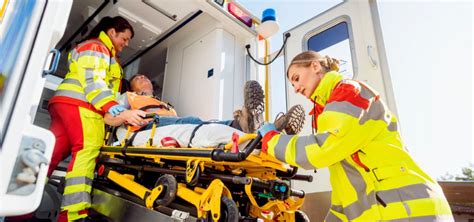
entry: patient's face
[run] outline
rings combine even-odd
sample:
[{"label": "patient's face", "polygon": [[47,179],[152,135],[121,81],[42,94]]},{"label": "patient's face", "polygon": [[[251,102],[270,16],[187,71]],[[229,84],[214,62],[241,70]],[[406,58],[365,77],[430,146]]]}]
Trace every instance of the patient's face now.
[{"label": "patient's face", "polygon": [[139,75],[132,79],[131,83],[130,81],[131,90],[134,92],[138,94],[142,94],[151,95],[153,94],[153,86],[149,78],[148,78],[144,75]]}]

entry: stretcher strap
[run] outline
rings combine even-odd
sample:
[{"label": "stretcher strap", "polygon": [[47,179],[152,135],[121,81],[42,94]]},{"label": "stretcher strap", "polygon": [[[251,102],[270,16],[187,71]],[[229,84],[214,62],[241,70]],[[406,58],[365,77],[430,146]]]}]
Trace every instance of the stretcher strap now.
[{"label": "stretcher strap", "polygon": [[163,109],[170,110],[169,107],[168,107],[164,105],[147,105],[149,106],[145,106],[141,108],[140,109],[140,110],[145,111],[149,109]]},{"label": "stretcher strap", "polygon": [[138,132],[139,131],[135,131],[129,139],[127,140],[126,141],[124,145],[121,150],[121,154],[122,152],[123,156],[126,156],[126,150],[127,150],[129,146],[133,144],[133,140],[134,140]]},{"label": "stretcher strap", "polygon": [[195,136],[196,131],[201,127],[206,124],[212,123],[210,122],[204,122],[200,124],[195,127],[192,132],[189,140],[188,145],[187,147],[191,147],[192,141]]}]

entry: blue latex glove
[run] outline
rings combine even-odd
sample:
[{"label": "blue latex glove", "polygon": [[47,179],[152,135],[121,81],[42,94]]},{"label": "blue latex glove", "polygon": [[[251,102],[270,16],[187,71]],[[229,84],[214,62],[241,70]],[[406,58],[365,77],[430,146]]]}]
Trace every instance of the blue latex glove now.
[{"label": "blue latex glove", "polygon": [[273,130],[276,130],[276,128],[274,124],[272,123],[266,123],[257,130],[258,134],[259,134],[263,137],[264,136],[269,132]]},{"label": "blue latex glove", "polygon": [[122,112],[126,110],[127,109],[123,106],[118,104],[113,106],[108,110],[108,114],[109,112],[113,117],[114,115],[114,117],[118,115]]}]

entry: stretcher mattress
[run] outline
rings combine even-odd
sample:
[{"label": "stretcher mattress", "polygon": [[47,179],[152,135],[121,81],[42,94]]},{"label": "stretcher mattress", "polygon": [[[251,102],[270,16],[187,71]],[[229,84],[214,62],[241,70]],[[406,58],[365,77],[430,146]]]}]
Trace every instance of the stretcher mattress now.
[{"label": "stretcher mattress", "polygon": [[[170,125],[156,128],[155,134],[153,138],[154,145],[161,145],[160,142],[164,137],[171,137],[178,141],[181,147],[216,147],[220,144],[226,144],[232,140],[233,133],[236,132],[241,136],[246,135],[243,132],[229,126],[215,123],[200,125],[190,124],[182,124]],[[151,129],[138,132],[132,143],[133,146],[140,146],[145,145],[149,138],[150,137]],[[125,127],[120,127],[116,134],[119,141],[122,141],[125,137],[127,130]],[[192,133],[199,126],[199,127],[195,132],[191,144],[189,144]],[[238,147],[245,147],[245,143]]]}]

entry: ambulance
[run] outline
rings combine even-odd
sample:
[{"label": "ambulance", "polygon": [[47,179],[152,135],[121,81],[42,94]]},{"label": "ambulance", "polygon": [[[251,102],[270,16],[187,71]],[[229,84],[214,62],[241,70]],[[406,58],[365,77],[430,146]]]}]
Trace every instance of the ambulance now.
[{"label": "ambulance", "polygon": [[[272,75],[282,75],[282,73],[272,73],[268,63],[277,57],[283,57],[285,69],[293,57],[302,51],[313,50],[341,59],[341,74],[367,83],[377,89],[393,112],[397,112],[385,51],[376,1],[345,1],[285,32],[281,53],[270,51],[270,35],[279,29],[272,24],[268,26],[237,1],[229,0],[0,0],[0,184],[0,216],[14,216],[35,212],[37,218],[55,221],[59,210],[60,194],[55,190],[55,178],[46,179],[46,174],[55,142],[53,134],[48,130],[50,119],[47,109],[48,103],[58,85],[68,71],[67,54],[104,16],[122,16],[130,22],[136,32],[134,37],[120,55],[124,78],[128,78],[137,73],[145,74],[153,81],[156,95],[172,104],[181,116],[192,115],[207,119],[232,119],[232,112],[243,104],[242,87],[247,80],[258,80],[267,92],[265,120],[271,122],[272,103],[286,102],[286,108],[300,103],[308,113],[313,105],[302,97],[294,94],[290,83],[286,81],[286,99],[270,98],[272,87],[268,82]],[[94,189],[93,209],[115,221],[192,221],[197,219],[185,211],[178,209],[167,214],[149,210],[136,204],[112,188],[103,187]],[[291,185],[306,192],[305,203],[302,208],[312,221],[322,221],[330,205],[330,188],[328,170],[306,171],[298,171],[313,176],[313,183],[296,182]],[[302,134],[311,134],[310,121],[306,121]],[[127,216],[117,214],[122,208],[130,212]],[[269,9],[272,3],[267,1]]]}]

